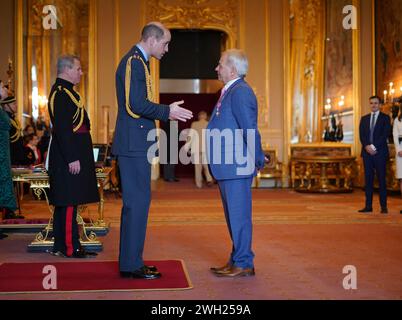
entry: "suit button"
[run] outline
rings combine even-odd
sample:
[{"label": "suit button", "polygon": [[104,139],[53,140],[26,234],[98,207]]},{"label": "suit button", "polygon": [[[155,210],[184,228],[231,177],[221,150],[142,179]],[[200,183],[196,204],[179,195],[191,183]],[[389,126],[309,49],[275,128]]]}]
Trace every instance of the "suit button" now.
[{"label": "suit button", "polygon": [[143,124],[142,126],[141,124],[140,128],[144,128]]}]

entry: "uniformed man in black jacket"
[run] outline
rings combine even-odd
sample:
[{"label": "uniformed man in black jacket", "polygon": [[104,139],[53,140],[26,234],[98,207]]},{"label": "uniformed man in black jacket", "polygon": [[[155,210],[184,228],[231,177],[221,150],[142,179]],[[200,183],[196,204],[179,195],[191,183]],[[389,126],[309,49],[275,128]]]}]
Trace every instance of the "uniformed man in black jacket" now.
[{"label": "uniformed man in black jacket", "polygon": [[9,135],[10,139],[10,150],[11,164],[14,166],[24,165],[28,165],[25,154],[22,130],[21,126],[16,116],[17,108],[17,104],[15,96],[10,96],[1,101],[4,111],[6,112],[10,119],[10,125],[11,123]]},{"label": "uniformed man in black jacket", "polygon": [[48,169],[50,181],[50,204],[55,206],[53,226],[54,240],[53,254],[59,256],[82,258],[97,254],[85,251],[80,245],[77,221],[77,205],[99,202],[92,143],[90,132],[90,122],[83,104],[83,100],[73,87],[80,82],[82,74],[80,59],[75,56],[66,55],[59,57],[57,68],[58,77],[50,92],[48,108],[52,124],[52,139],[50,144]]}]

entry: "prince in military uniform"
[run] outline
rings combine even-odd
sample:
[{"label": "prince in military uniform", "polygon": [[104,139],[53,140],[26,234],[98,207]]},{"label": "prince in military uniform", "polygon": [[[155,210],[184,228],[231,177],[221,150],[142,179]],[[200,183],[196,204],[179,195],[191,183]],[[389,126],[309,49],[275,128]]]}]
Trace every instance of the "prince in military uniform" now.
[{"label": "prince in military uniform", "polygon": [[114,139],[112,149],[112,153],[117,156],[120,169],[122,187],[123,205],[121,217],[120,252],[119,260],[120,276],[144,279],[158,279],[161,275],[154,266],[145,266],[143,259],[143,253],[149,207],[151,198],[151,165],[147,158],[147,150],[154,142],[147,139],[148,133],[155,128],[155,120],[167,121],[168,119],[185,121],[192,117],[192,112],[179,106],[184,102],[175,102],[170,105],[157,104],[152,102],[151,80],[149,66],[149,59],[153,57],[160,60],[167,51],[171,36],[170,32],[160,22],[153,22],[148,24],[143,28],[140,42],[136,45],[122,58],[116,73],[116,88],[118,104],[118,113]]},{"label": "prince in military uniform", "polygon": [[82,258],[97,254],[86,252],[80,245],[77,221],[77,205],[99,202],[99,197],[94,162],[89,118],[83,104],[83,100],[73,87],[80,82],[82,72],[79,57],[66,55],[58,58],[58,76],[51,90],[48,107],[52,125],[52,139],[50,144],[48,169],[50,181],[50,204],[55,206],[53,226],[54,240],[53,255]]}]

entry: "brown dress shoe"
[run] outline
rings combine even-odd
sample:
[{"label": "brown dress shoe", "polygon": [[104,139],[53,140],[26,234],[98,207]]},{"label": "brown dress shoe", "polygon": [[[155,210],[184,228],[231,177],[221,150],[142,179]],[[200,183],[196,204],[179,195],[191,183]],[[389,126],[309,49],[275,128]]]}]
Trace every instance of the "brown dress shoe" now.
[{"label": "brown dress shoe", "polygon": [[230,270],[232,266],[231,264],[227,263],[227,264],[221,267],[211,267],[210,270],[214,273],[224,273],[230,271]]},{"label": "brown dress shoe", "polygon": [[217,277],[232,277],[230,278],[238,277],[253,276],[255,275],[255,271],[254,268],[242,268],[234,266],[232,266],[227,272],[215,273]]}]

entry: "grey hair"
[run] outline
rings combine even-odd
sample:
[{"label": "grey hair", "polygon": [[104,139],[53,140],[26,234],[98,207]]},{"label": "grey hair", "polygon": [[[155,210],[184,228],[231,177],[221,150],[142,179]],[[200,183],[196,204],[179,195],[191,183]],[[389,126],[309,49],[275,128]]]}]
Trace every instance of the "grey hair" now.
[{"label": "grey hair", "polygon": [[230,49],[224,52],[224,53],[227,57],[227,63],[235,68],[239,77],[245,77],[248,71],[249,66],[247,57],[243,50],[236,49]]},{"label": "grey hair", "polygon": [[72,69],[74,65],[74,62],[75,60],[80,61],[80,59],[78,56],[74,55],[63,55],[59,57],[57,63],[57,73],[58,75],[62,74],[65,70],[67,68]]}]

